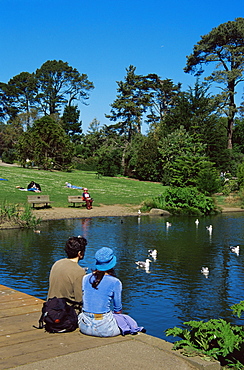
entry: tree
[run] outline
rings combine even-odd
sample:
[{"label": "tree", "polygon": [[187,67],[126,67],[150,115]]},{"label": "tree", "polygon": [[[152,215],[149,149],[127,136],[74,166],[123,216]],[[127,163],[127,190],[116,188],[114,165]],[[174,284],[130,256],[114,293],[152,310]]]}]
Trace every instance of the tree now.
[{"label": "tree", "polygon": [[183,127],[181,127],[170,134],[169,134],[159,142],[159,153],[161,154],[162,164],[162,181],[165,185],[186,186],[195,185],[198,173],[208,159],[205,154],[206,149],[206,145],[195,141],[194,137],[187,132]]},{"label": "tree", "polygon": [[150,94],[150,99],[147,116],[147,123],[151,124],[154,131],[158,131],[158,127],[160,127],[163,125],[165,117],[171,110],[171,109],[175,107],[176,99],[179,93],[181,88],[181,84],[174,85],[172,80],[168,79],[162,80],[158,75],[154,74],[150,74],[144,77],[144,87]]},{"label": "tree", "polygon": [[49,60],[42,65],[39,70],[37,68],[35,75],[37,80],[38,94],[36,99],[45,115],[50,114],[57,113],[63,105],[72,105],[73,100],[81,100],[85,105],[85,101],[89,98],[88,92],[94,88],[93,83],[89,81],[86,74],[80,74],[76,69],[69,66],[67,62],[53,60]]},{"label": "tree", "polygon": [[184,69],[185,73],[193,72],[197,76],[201,75],[204,72],[203,65],[207,65],[211,62],[215,64],[215,69],[208,77],[204,78],[209,81],[224,85],[222,89],[222,93],[218,95],[218,101],[222,108],[226,108],[225,112],[227,116],[227,125],[228,149],[232,149],[232,137],[234,118],[237,111],[235,103],[236,85],[243,81],[244,61],[244,18],[236,18],[235,21],[231,21],[221,24],[216,28],[212,29],[209,34],[202,36],[200,41],[193,47],[193,53],[189,56],[187,56],[187,63]]},{"label": "tree", "polygon": [[31,109],[34,108],[35,97],[37,92],[36,82],[34,74],[26,72],[22,72],[9,80],[7,84],[3,83],[0,83],[0,88],[4,94],[0,96],[0,101],[2,106],[2,110],[7,114],[11,121],[15,117],[20,113],[24,113],[29,114]]},{"label": "tree", "polygon": [[70,168],[74,151],[73,145],[70,141],[68,136],[65,132],[60,123],[56,121],[50,116],[45,116],[34,122],[33,126],[21,135],[18,144],[19,157],[22,165],[25,165],[27,160],[33,161],[38,167],[45,170],[49,170],[54,168],[62,170],[66,170]]},{"label": "tree", "polygon": [[126,69],[127,73],[125,78],[125,82],[121,81],[117,82],[118,86],[117,90],[118,94],[116,99],[111,105],[112,109],[110,115],[104,115],[112,121],[119,121],[118,123],[112,126],[120,135],[124,135],[130,143],[133,133],[140,133],[141,131],[142,118],[148,106],[150,98],[150,94],[146,92],[144,83],[145,83],[143,76],[135,74],[136,67],[131,65]]},{"label": "tree", "polygon": [[79,143],[82,132],[81,123],[79,120],[80,112],[77,106],[71,106],[67,105],[64,110],[64,112],[62,118],[62,124],[65,131],[69,136],[72,142],[77,143]]}]

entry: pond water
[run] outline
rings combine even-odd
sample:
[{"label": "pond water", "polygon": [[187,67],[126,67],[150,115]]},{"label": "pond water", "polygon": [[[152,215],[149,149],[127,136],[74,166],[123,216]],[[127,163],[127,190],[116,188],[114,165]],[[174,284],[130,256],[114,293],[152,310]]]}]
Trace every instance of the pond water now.
[{"label": "pond water", "polygon": [[[232,213],[200,218],[198,227],[194,217],[172,217],[166,218],[145,216],[139,217],[105,217],[50,221],[43,222],[40,227],[41,232],[37,234],[30,230],[1,230],[0,235],[0,283],[5,285],[46,300],[50,267],[55,261],[66,256],[63,249],[66,240],[71,236],[83,235],[88,241],[87,250],[84,260],[80,261],[81,266],[93,268],[95,251],[103,246],[110,246],[118,257],[116,272],[123,284],[123,311],[133,317],[140,326],[144,326],[149,334],[173,342],[175,338],[165,336],[164,331],[168,328],[181,325],[186,320],[208,320],[212,318],[223,318],[233,323],[241,324],[243,319],[238,319],[232,315],[231,305],[244,299],[244,213]],[[149,248],[158,250],[157,260],[151,262],[149,271],[137,267],[136,261],[141,260],[145,261]],[[240,255],[230,252],[229,245],[240,245]],[[207,266],[210,272],[207,277],[201,273],[202,266]],[[206,227],[211,224],[213,228],[210,234]],[[165,226],[167,221],[171,223],[170,227]]]}]

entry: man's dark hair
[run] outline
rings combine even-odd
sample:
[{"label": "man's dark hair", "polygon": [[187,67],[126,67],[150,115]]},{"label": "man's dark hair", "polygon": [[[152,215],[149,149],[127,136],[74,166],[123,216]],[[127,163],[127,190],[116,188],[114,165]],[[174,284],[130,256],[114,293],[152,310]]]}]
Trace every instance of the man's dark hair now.
[{"label": "man's dark hair", "polygon": [[77,237],[70,237],[67,241],[64,249],[69,259],[70,258],[74,258],[78,256],[78,254],[79,250],[84,257],[87,241],[84,237],[80,236]]}]

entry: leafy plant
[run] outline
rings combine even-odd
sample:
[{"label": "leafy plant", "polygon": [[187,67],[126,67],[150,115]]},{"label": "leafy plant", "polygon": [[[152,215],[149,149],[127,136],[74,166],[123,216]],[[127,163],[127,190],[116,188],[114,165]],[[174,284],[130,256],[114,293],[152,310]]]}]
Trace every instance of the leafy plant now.
[{"label": "leafy plant", "polygon": [[[183,353],[189,356],[190,354],[195,355],[206,356],[220,361],[222,366],[228,365],[237,369],[244,369],[244,358],[243,354],[244,344],[244,330],[242,326],[234,325],[222,319],[212,319],[206,322],[200,321],[192,321],[184,322],[183,324],[185,328],[174,327],[166,330],[166,336],[180,337],[182,339],[174,343],[174,349],[183,349]],[[232,306],[233,312],[240,317],[241,314],[244,310],[244,301],[241,302]]]}]

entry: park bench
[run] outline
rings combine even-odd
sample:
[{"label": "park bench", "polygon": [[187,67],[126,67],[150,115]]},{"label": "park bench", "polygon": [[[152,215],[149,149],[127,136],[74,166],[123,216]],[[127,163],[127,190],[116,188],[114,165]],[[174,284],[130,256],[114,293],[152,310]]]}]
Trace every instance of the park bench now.
[{"label": "park bench", "polygon": [[82,203],[82,205],[86,205],[86,201],[84,201],[82,196],[68,196],[68,201],[69,203],[73,203],[74,208],[75,206],[75,204],[78,203]]},{"label": "park bench", "polygon": [[50,203],[52,203],[49,198],[49,195],[29,195],[28,197],[27,195],[28,201],[28,203],[32,204],[34,209],[35,204],[45,204],[46,208]]}]

